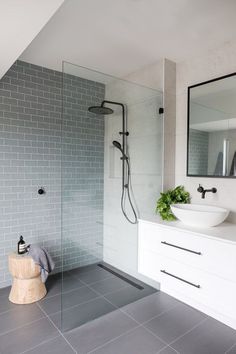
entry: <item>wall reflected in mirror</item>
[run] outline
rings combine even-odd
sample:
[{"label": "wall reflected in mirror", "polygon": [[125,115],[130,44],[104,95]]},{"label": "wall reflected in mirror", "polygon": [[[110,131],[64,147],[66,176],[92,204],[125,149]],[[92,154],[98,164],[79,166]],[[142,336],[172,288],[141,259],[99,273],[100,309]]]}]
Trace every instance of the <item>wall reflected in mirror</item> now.
[{"label": "wall reflected in mirror", "polygon": [[224,77],[195,85],[188,88],[188,133],[187,172],[187,176],[198,176],[236,178],[236,74],[232,74]]}]

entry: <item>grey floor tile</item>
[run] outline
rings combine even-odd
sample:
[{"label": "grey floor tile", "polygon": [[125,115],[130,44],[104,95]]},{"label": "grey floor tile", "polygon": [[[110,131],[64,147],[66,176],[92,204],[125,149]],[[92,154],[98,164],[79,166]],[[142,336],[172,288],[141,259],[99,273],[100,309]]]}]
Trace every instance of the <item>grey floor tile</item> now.
[{"label": "grey floor tile", "polygon": [[10,302],[8,298],[9,294],[7,294],[2,296],[1,295],[0,302],[0,314],[9,310],[13,310],[17,308],[18,307],[22,307],[22,308],[26,305],[17,305]]},{"label": "grey floor tile", "polygon": [[155,291],[154,289],[147,287],[149,288],[145,288],[142,290],[138,289],[132,286],[124,288],[110,294],[105,295],[106,298],[117,307],[121,307],[126,305],[132,302],[139,300],[139,299],[144,297]]},{"label": "grey floor tile", "polygon": [[63,279],[62,281],[62,276],[61,274],[57,274],[50,277],[49,278],[46,283],[47,293],[47,298],[55,295],[73,290],[74,290],[83,286],[85,285],[79,280],[79,279],[72,275],[63,275]]},{"label": "grey floor tile", "polygon": [[73,269],[63,273],[75,274],[79,273],[80,274],[85,273],[89,271],[98,270],[96,269],[101,269],[101,268],[97,266],[99,265],[96,263],[89,265],[76,268]]},{"label": "grey floor tile", "polygon": [[99,297],[98,296],[94,291],[89,288],[85,286],[82,287],[77,289],[66,293],[61,295],[57,295],[53,297],[46,298],[43,300],[39,302],[40,307],[48,314],[52,314],[57,312],[68,308],[90,300],[94,298]]},{"label": "grey floor tile", "polygon": [[175,342],[170,345],[182,354],[207,354],[211,353],[218,354],[222,354],[230,348],[231,348],[234,343],[236,343],[236,331],[229,327],[211,318],[209,318],[203,323],[198,326]]},{"label": "grey floor tile", "polygon": [[141,323],[148,321],[152,318],[181,304],[179,301],[168,295],[160,291],[156,293],[143,298],[122,308],[122,310],[130,315],[137,321]]},{"label": "grey floor tile", "polygon": [[86,283],[87,284],[89,284],[103,280],[107,278],[110,278],[115,277],[112,274],[100,268],[97,268],[97,269],[86,272],[81,272],[83,273],[77,272],[75,275],[73,272],[73,275],[77,277],[80,280]]},{"label": "grey floor tile", "polygon": [[184,334],[196,325],[202,321],[207,317],[200,312],[184,304],[180,304],[180,305],[161,315],[151,320],[144,325],[149,329],[155,334],[162,339],[168,344]]},{"label": "grey floor tile", "polygon": [[227,350],[226,354],[236,354],[236,343],[235,345],[228,350]]},{"label": "grey floor tile", "polygon": [[156,354],[179,354],[178,352],[169,346],[168,346],[163,349],[157,352],[159,353]]},{"label": "grey floor tile", "polygon": [[0,336],[0,353],[7,354],[16,354],[21,353],[43,342],[58,336],[58,332],[48,319],[44,318],[32,323],[25,326],[7,333]]},{"label": "grey floor tile", "polygon": [[3,296],[8,297],[10,292],[11,288],[10,286],[2,288],[0,290],[0,297]]},{"label": "grey floor tile", "polygon": [[[67,331],[75,328],[81,325],[93,320],[110,312],[116,309],[116,308],[112,306],[109,302],[102,298],[98,298],[88,302],[63,311],[62,314],[58,313],[50,316],[53,321],[57,327],[62,329],[63,331]],[[61,325],[61,317],[62,319],[62,328]]]},{"label": "grey floor tile", "polygon": [[12,311],[8,311],[4,313],[0,314],[0,334],[14,329],[18,327],[21,327],[29,323],[46,316],[41,311],[36,304],[28,304],[30,305],[26,305],[17,307]]},{"label": "grey floor tile", "polygon": [[114,338],[120,335],[137,326],[137,323],[118,310],[114,311],[94,321],[88,323],[66,334],[65,335],[67,339],[72,345],[80,354],[85,354],[102,345]]},{"label": "grey floor tile", "polygon": [[31,354],[43,354],[41,353],[48,354],[75,354],[75,352],[66,341],[62,336],[58,336],[60,337],[57,337],[30,350],[24,353]]},{"label": "grey floor tile", "polygon": [[165,344],[147,331],[143,327],[132,330],[132,331],[127,333],[113,341],[98,349],[92,352],[95,354],[122,354],[120,353],[129,354],[156,354],[161,348],[165,346]]},{"label": "grey floor tile", "polygon": [[95,283],[93,283],[89,286],[93,289],[103,295],[109,293],[113,292],[125,287],[129,287],[130,286],[128,283],[117,277],[111,277],[113,278],[108,278]]}]

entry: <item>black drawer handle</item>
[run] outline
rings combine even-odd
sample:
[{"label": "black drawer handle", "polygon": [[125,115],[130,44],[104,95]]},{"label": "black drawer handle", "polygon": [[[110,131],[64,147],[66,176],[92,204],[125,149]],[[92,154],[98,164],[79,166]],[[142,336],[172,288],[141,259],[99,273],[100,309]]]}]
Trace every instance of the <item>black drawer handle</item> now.
[{"label": "black drawer handle", "polygon": [[197,288],[200,288],[200,285],[197,285],[193,283],[186,280],[184,280],[184,279],[170,273],[165,271],[166,270],[160,270],[161,272],[172,277],[188,284]]},{"label": "black drawer handle", "polygon": [[185,248],[169,243],[165,241],[161,241],[162,244],[173,247],[186,251],[192,253],[199,255],[203,254],[200,252],[198,252]]}]

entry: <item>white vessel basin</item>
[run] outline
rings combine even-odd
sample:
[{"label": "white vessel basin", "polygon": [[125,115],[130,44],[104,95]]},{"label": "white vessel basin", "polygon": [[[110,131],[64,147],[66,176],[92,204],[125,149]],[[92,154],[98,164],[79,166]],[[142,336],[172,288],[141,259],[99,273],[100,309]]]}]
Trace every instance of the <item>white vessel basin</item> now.
[{"label": "white vessel basin", "polygon": [[207,205],[189,204],[175,204],[171,205],[171,209],[174,215],[182,222],[187,225],[198,227],[210,227],[218,225],[222,223],[227,217],[229,213],[229,210],[219,207]]}]

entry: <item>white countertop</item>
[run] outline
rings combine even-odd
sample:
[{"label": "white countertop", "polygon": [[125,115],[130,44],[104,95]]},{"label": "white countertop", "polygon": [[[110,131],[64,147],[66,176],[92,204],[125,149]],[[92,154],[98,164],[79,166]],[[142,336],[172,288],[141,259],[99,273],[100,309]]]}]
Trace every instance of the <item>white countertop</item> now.
[{"label": "white countertop", "polygon": [[173,229],[186,231],[202,236],[215,239],[215,240],[220,241],[236,244],[236,224],[225,222],[218,226],[206,228],[201,228],[193,227],[183,224],[180,220],[174,221],[163,221],[158,214],[149,216],[144,216],[139,219],[139,221],[143,221],[145,222],[157,224],[169,228],[173,228]]}]

